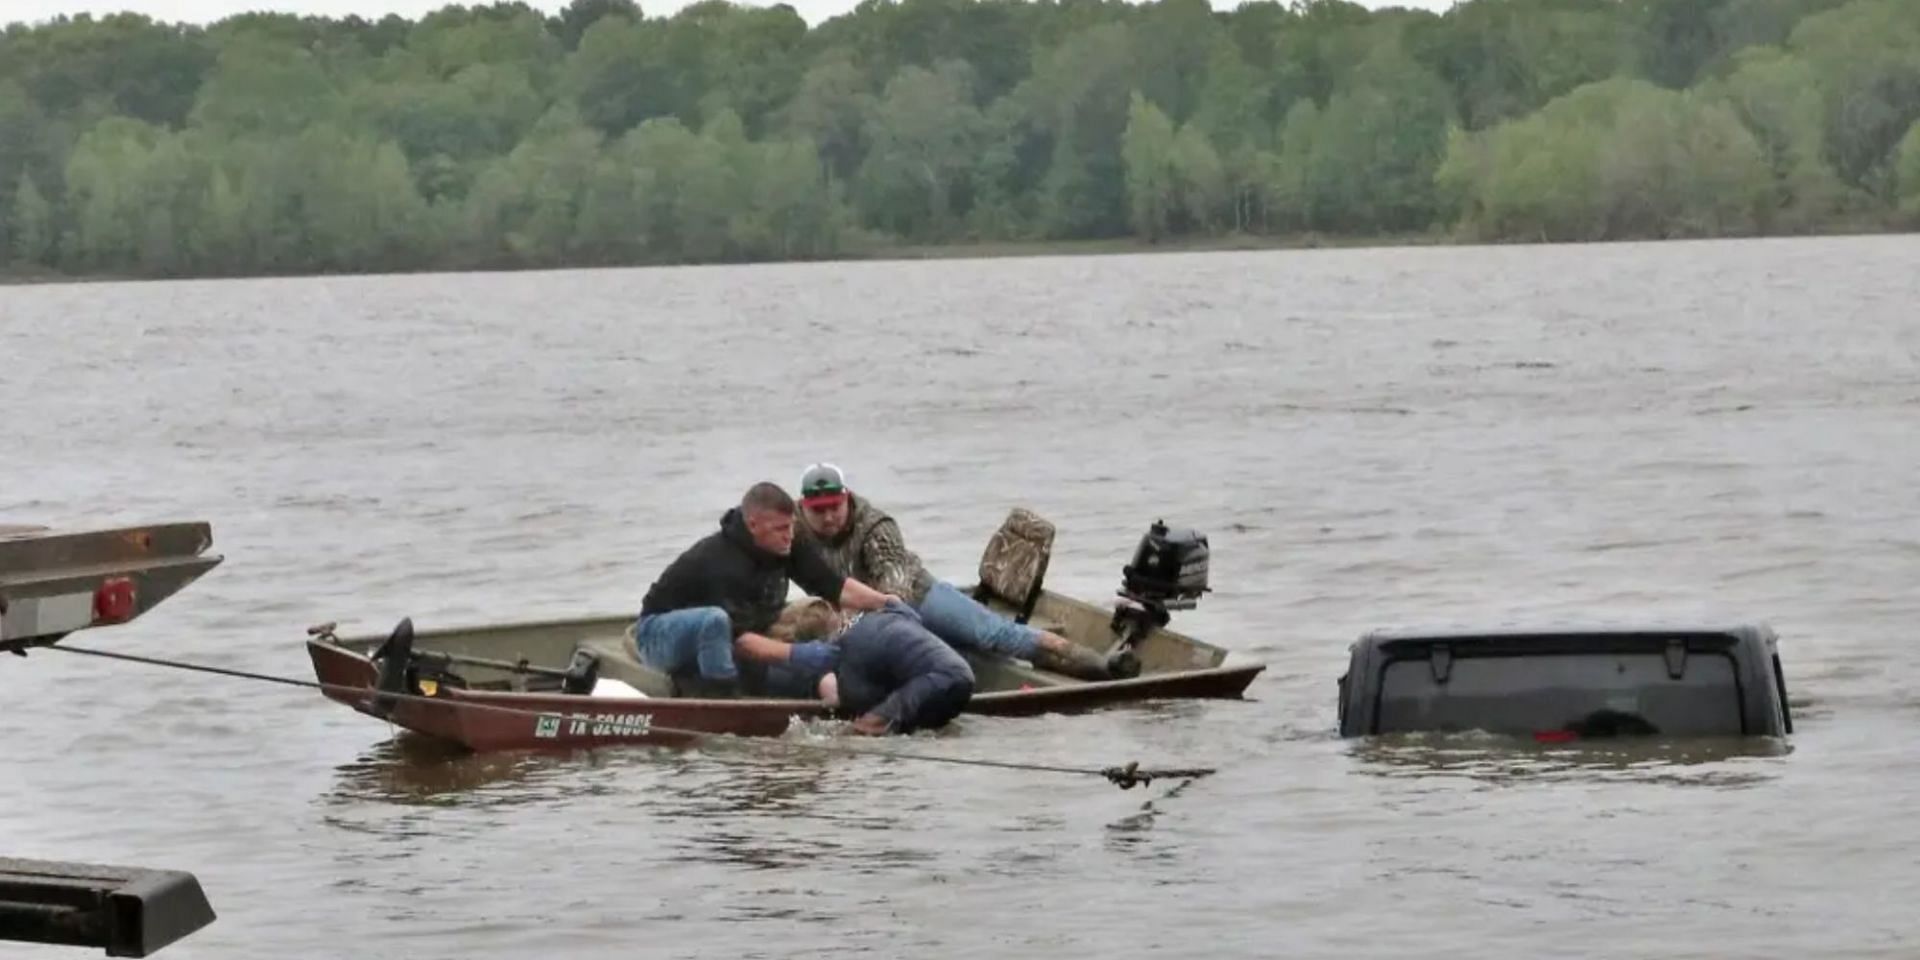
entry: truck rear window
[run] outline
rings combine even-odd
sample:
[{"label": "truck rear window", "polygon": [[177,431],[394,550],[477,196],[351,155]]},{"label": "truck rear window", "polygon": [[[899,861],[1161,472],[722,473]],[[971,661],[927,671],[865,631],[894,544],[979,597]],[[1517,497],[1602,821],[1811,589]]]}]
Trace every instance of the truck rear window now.
[{"label": "truck rear window", "polygon": [[1626,725],[1635,729],[1613,731],[1678,736],[1742,735],[1741,692],[1732,657],[1698,652],[1687,658],[1682,677],[1670,677],[1666,656],[1651,652],[1565,653],[1496,656],[1455,656],[1448,667],[1446,683],[1438,682],[1429,659],[1393,660],[1382,671],[1377,733],[1417,730],[1480,730],[1498,733],[1527,733],[1567,729],[1579,723]]}]

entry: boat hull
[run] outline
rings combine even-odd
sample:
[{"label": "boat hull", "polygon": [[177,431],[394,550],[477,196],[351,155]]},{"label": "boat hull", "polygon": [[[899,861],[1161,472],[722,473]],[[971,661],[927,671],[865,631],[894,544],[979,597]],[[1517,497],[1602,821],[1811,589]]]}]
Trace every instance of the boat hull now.
[{"label": "boat hull", "polygon": [[1264,663],[1149,675],[1127,680],[1091,682],[1041,688],[975,693],[965,709],[967,713],[996,716],[1033,716],[1042,714],[1074,712],[1154,699],[1237,699],[1265,668]]},{"label": "boat hull", "polygon": [[[459,744],[475,751],[593,747],[620,744],[683,745],[707,736],[778,737],[795,721],[836,717],[832,707],[814,700],[638,698],[590,697],[558,693],[531,693],[440,688],[431,699],[394,700],[385,716],[374,710],[376,667],[367,655],[322,639],[308,639],[307,646],[319,681],[330,699],[418,734]],[[1153,674],[1131,679],[980,692],[973,696],[964,712],[992,716],[1028,716],[1079,711],[1153,699],[1174,698],[1238,698],[1264,668],[1263,663]]]},{"label": "boat hull", "polygon": [[308,640],[308,650],[326,697],[419,734],[454,742],[474,750],[569,748],[625,744],[681,745],[712,735],[775,737],[785,732],[793,719],[827,716],[831,709],[817,700],[718,700],[590,697],[557,693],[528,693],[440,688],[432,698],[396,700],[384,718],[374,709],[376,667],[367,656],[318,640]]}]

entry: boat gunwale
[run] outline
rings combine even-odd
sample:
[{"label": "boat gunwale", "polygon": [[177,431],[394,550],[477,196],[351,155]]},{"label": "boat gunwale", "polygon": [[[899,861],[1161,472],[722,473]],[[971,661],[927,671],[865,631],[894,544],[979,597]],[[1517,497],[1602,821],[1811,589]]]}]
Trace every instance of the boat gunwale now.
[{"label": "boat gunwale", "polygon": [[[1267,668],[1268,664],[1256,661],[1215,667],[1163,672],[1118,680],[1084,681],[1056,686],[975,692],[969,702],[1066,698],[1088,690],[1120,690],[1156,686],[1170,681],[1241,675],[1256,676]],[[466,699],[544,700],[562,697],[598,702],[704,704],[733,706],[787,704],[815,707],[823,702],[810,699],[757,697],[715,698],[593,696],[552,691],[477,690],[447,686],[437,698]],[[331,648],[373,668],[373,661],[364,653],[319,637],[307,638],[307,645]]]},{"label": "boat gunwale", "polygon": [[1125,679],[1089,681],[1045,687],[977,692],[972,695],[969,702],[1069,698],[1089,690],[1097,691],[1122,690],[1163,685],[1173,681],[1235,676],[1248,673],[1250,679],[1266,669],[1266,663],[1254,662],[1226,666],[1161,672]]},{"label": "boat gunwale", "polygon": [[[457,635],[545,630],[593,625],[630,625],[635,618],[625,614],[611,614],[534,620],[495,622],[488,624],[456,624],[426,628],[415,628],[416,646],[419,641]],[[369,652],[387,639],[386,634],[368,633],[345,636],[329,633],[310,637],[308,641],[326,643],[350,652]]]},{"label": "boat gunwale", "polygon": [[[623,630],[637,621],[637,613],[596,613],[579,616],[507,621],[457,623],[415,630],[416,643],[433,638],[461,635],[514,632],[617,625]],[[1166,625],[1155,628],[1155,633],[1169,637],[1180,643],[1202,649],[1221,651],[1225,656],[1219,666],[1199,669],[1224,669],[1236,652]],[[383,634],[363,633],[350,636],[333,635],[335,644],[345,649],[374,649],[387,638]],[[1100,604],[1069,594],[1042,587],[1041,599],[1052,598],[1093,610],[1106,610]],[[962,590],[971,597],[971,587]]]}]

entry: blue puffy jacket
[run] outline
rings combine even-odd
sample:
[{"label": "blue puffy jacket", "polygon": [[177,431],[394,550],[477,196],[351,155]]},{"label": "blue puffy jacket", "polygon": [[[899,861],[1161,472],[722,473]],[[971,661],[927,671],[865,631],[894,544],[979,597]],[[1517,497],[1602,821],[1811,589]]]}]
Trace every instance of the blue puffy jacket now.
[{"label": "blue puffy jacket", "polygon": [[911,607],[891,599],[882,610],[865,613],[840,637],[841,657],[836,671],[842,708],[854,715],[873,713],[889,721],[895,733],[942,727],[960,713],[971,696],[976,682],[972,669],[961,656],[924,626],[918,613]]}]

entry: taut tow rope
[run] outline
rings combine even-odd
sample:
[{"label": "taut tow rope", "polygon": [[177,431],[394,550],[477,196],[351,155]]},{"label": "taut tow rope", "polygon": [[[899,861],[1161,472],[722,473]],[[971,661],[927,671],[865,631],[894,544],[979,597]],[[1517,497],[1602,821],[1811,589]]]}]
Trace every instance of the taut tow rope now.
[{"label": "taut tow rope", "polygon": [[[1063,766],[953,757],[888,750],[857,749],[838,744],[751,737],[650,725],[652,731],[699,740],[715,740],[750,745],[759,748],[815,750],[819,752],[1070,775],[1103,777],[1123,789],[1148,784],[1157,779],[1192,780],[1214,774],[1213,768],[1141,768],[1138,762],[1101,768]],[[414,701],[447,705],[448,700],[414,694],[381,692],[368,687],[323,683],[249,671],[59,644],[36,648],[310,689],[398,701]],[[552,716],[551,711],[539,711],[469,700],[460,702],[461,709],[483,710],[535,718]]]}]

